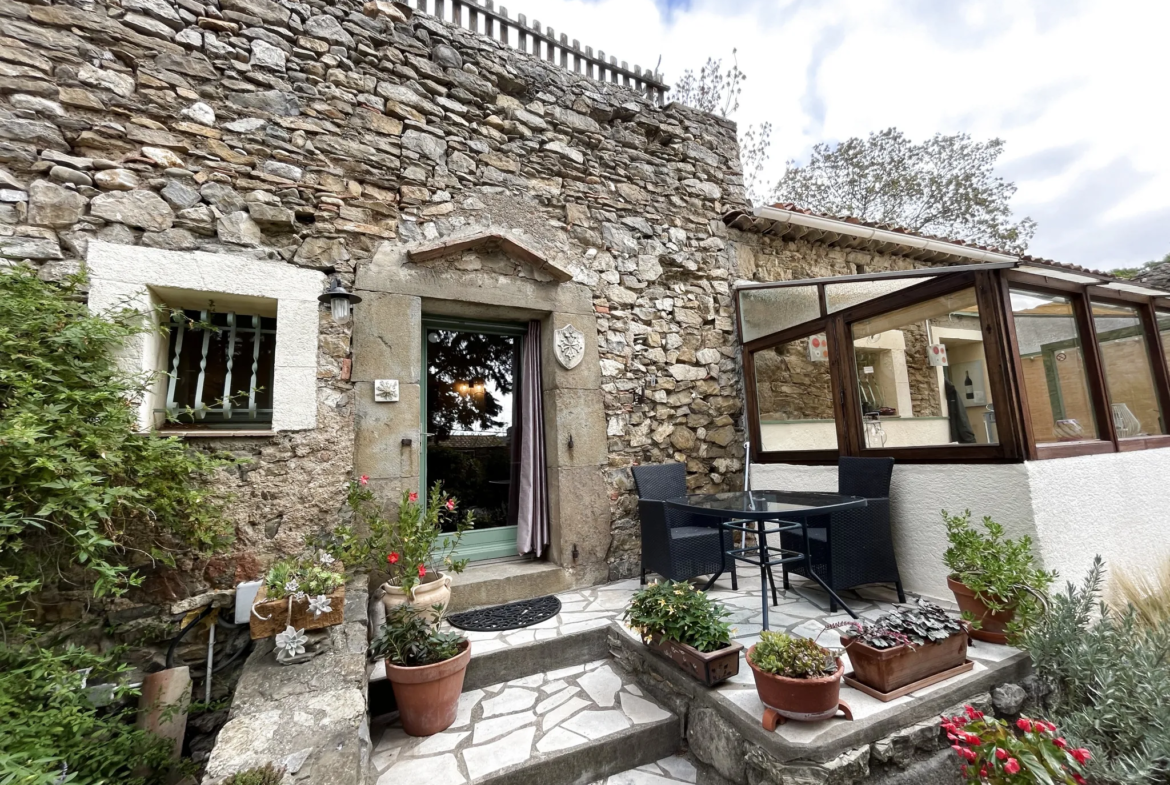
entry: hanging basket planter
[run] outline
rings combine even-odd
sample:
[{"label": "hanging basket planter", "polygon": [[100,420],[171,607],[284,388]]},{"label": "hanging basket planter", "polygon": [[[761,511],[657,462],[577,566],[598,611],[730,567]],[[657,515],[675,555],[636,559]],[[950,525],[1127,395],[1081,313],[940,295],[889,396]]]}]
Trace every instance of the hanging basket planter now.
[{"label": "hanging basket planter", "polygon": [[267,638],[285,630],[288,625],[298,630],[311,630],[322,629],[342,623],[344,616],[345,586],[342,584],[330,594],[323,595],[326,599],[329,610],[318,614],[309,604],[317,598],[306,596],[299,599],[289,597],[272,600],[266,599],[266,587],[261,586],[254,601],[250,618],[250,633],[253,640]]}]

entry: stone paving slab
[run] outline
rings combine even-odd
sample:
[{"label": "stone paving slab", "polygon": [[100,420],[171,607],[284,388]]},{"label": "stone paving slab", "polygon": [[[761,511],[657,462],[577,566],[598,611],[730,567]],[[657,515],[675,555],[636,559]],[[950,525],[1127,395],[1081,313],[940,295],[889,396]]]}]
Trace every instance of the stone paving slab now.
[{"label": "stone paving slab", "polygon": [[679,754],[617,774],[591,784],[594,785],[693,785],[697,782],[698,774],[696,767],[686,756]]},{"label": "stone paving slab", "polygon": [[408,737],[397,721],[377,722],[372,730],[375,744],[371,762],[377,785],[388,785],[421,780],[438,785],[459,785],[493,780],[498,775],[544,764],[546,769],[554,758],[582,751],[592,754],[595,747],[629,740],[634,745],[626,753],[637,754],[644,741],[633,737],[651,730],[659,748],[666,744],[666,751],[678,747],[679,733],[677,718],[639,688],[633,678],[610,659],[567,667],[466,692],[461,696],[456,721],[446,732],[427,738]]}]

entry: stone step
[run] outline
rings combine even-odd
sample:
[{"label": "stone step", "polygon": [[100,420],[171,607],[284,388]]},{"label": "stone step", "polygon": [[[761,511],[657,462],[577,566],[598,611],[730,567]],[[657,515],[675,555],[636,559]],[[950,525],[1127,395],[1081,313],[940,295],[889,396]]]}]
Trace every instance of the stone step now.
[{"label": "stone step", "polygon": [[697,782],[698,772],[695,766],[685,754],[677,754],[652,763],[643,765],[611,776],[603,780],[596,781],[593,785],[693,785]]},{"label": "stone step", "polygon": [[681,730],[678,718],[639,688],[631,675],[608,657],[465,691],[460,701],[458,718],[447,731],[424,740],[407,736],[396,721],[376,722],[373,729],[372,779],[378,785],[423,781],[439,785],[517,785],[531,783],[546,785],[579,785],[624,776],[633,770],[672,756],[680,748]]},{"label": "stone step", "polygon": [[455,578],[452,585],[452,596],[448,612],[453,613],[474,608],[492,606],[564,592],[574,588],[574,576],[557,565],[538,561],[503,561],[483,564],[473,564]]}]

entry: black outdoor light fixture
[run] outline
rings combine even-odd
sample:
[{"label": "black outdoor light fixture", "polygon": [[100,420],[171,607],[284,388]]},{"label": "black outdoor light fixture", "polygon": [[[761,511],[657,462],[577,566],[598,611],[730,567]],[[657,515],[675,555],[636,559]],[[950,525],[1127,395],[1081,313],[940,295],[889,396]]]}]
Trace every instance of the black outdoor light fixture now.
[{"label": "black outdoor light fixture", "polygon": [[343,286],[338,277],[334,277],[331,281],[328,289],[318,298],[321,303],[326,303],[330,305],[334,320],[339,324],[345,324],[349,322],[352,311],[352,306],[362,301],[361,297],[347,291]]}]

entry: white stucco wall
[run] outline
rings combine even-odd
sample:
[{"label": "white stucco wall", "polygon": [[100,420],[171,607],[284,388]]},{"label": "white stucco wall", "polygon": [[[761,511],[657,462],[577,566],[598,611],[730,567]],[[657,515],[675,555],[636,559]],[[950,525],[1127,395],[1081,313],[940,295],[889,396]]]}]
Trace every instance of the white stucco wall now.
[{"label": "white stucco wall", "polygon": [[[145,311],[164,301],[157,290],[166,290],[168,296],[199,297],[212,300],[225,311],[238,306],[233,304],[233,296],[275,302],[277,322],[273,392],[273,431],[315,429],[317,418],[317,392],[318,296],[324,288],[324,274],[279,262],[262,261],[234,255],[170,251],[92,241],[88,244],[86,267],[90,278],[89,307],[94,313],[121,307],[134,307]],[[127,368],[137,372],[165,371],[165,342],[157,335],[148,333],[125,347],[121,357]],[[161,407],[157,393],[141,402],[138,421],[143,429],[150,428],[153,409]]]},{"label": "white stucco wall", "polygon": [[1058,587],[1063,587],[1067,580],[1079,583],[1099,553],[1105,560],[1107,570],[1131,572],[1154,569],[1170,555],[1170,448],[1030,462],[1026,464],[1032,489],[1033,515],[1045,566],[1059,571]]}]

